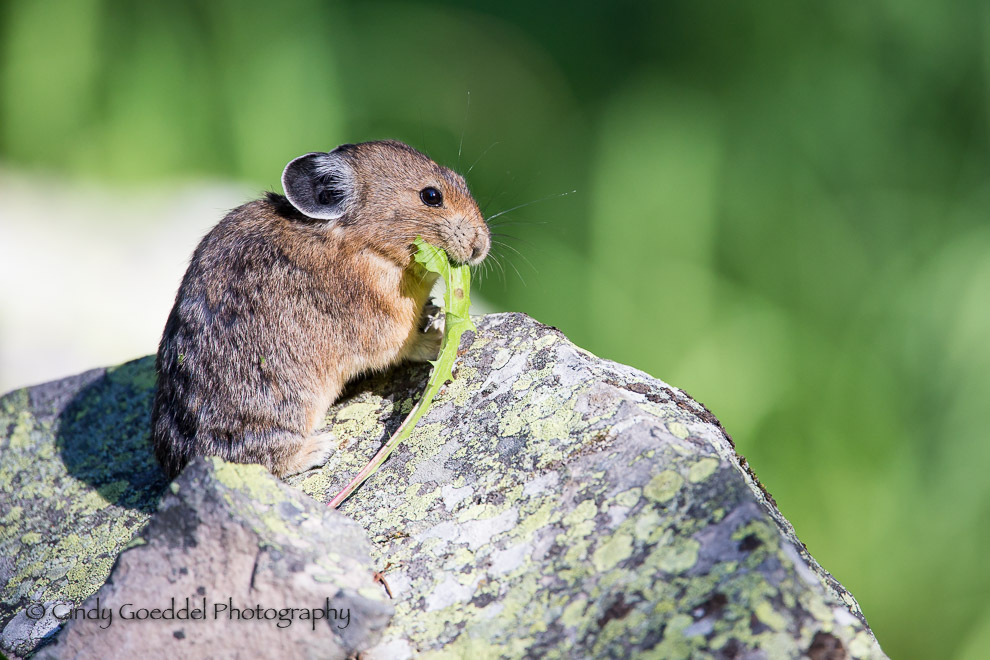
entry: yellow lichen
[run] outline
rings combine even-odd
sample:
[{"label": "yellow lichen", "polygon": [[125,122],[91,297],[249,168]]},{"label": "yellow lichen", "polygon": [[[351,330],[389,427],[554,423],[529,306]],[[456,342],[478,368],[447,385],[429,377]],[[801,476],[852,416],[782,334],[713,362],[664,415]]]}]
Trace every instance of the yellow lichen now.
[{"label": "yellow lichen", "polygon": [[684,480],[679,473],[672,470],[666,470],[654,476],[644,488],[644,495],[651,500],[661,503],[666,502],[673,498],[684,484]]},{"label": "yellow lichen", "polygon": [[710,457],[704,457],[692,464],[688,472],[688,480],[693,483],[697,483],[703,481],[713,474],[718,467],[719,463],[718,459]]}]

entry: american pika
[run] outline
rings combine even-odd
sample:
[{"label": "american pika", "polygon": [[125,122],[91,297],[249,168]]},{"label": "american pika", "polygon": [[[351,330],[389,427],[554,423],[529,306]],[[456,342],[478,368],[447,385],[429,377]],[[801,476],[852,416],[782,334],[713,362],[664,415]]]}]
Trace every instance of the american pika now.
[{"label": "american pika", "polygon": [[333,436],[314,433],[347,381],[363,373],[387,368],[404,360],[433,360],[438,351],[443,330],[427,325],[429,293],[436,279],[412,259],[416,236],[444,249],[453,262],[479,264],[490,248],[490,232],[463,178],[401,142],[379,141],[338,147],[329,153],[310,153],[290,161],[281,175],[285,196],[273,193],[234,209],[207,234],[195,251],[166,324],[157,356],[157,385],[152,418],[154,449],[165,471],[171,479],[196,455],[215,455],[231,461],[263,464],[276,476],[286,476],[323,464],[332,450]]}]

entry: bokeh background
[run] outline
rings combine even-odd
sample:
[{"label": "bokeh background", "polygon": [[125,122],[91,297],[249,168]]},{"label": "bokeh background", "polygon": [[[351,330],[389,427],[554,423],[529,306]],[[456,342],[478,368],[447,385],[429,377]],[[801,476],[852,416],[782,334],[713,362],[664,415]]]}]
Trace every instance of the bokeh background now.
[{"label": "bokeh background", "polygon": [[884,649],[897,658],[983,658],[990,643],[990,446],[987,436],[990,383],[990,4],[975,2],[698,3],[694,2],[427,2],[0,0],[0,375],[3,390],[152,352],[188,256],[201,235],[225,210],[277,185],[283,164],[298,154],[366,139],[398,137],[464,173],[487,215],[528,204],[494,220],[500,244],[476,287],[487,309],[525,311],[599,355],[631,364],[686,390],[715,411],[817,559],[857,596]]}]

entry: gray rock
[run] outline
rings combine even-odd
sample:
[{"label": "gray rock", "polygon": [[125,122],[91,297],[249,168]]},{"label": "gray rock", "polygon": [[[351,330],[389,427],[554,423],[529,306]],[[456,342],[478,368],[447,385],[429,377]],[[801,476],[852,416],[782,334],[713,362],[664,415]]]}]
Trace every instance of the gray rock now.
[{"label": "gray rock", "polygon": [[393,612],[381,586],[375,583],[370,544],[361,528],[352,520],[276,480],[262,466],[229,464],[214,458],[194,460],[173,483],[149,525],[119,557],[108,582],[80,606],[55,611],[68,623],[55,644],[42,650],[40,658],[142,657],[157,649],[168,649],[169,657],[254,657],[259,649],[277,648],[283,657],[343,659],[376,643]]},{"label": "gray rock", "polygon": [[50,611],[58,604],[80,604],[105,582],[117,555],[148,521],[167,485],[149,450],[150,405],[154,387],[154,358],[146,358],[111,369],[99,369],[58,381],[12,392],[0,398],[0,597],[0,650],[7,654],[25,655],[37,647],[56,628]]},{"label": "gray rock", "polygon": [[[361,657],[402,658],[432,652],[450,656],[647,657],[884,657],[853,597],[810,557],[716,419],[681,391],[632,368],[599,359],[568,342],[560,333],[521,315],[499,314],[478,319],[478,332],[465,334],[455,375],[405,445],[340,508],[372,537],[375,559],[394,596],[395,613],[379,644]],[[81,396],[51,391],[52,385],[13,393],[0,401],[0,448],[18,447],[12,474],[24,484],[36,479],[55,480],[31,500],[44,507],[52,498],[68,504],[88,497],[92,503],[69,521],[60,521],[55,504],[45,509],[59,536],[43,536],[55,545],[74,530],[124,520],[113,539],[129,539],[149,514],[162,489],[146,466],[150,363],[140,362],[85,380],[79,413],[65,414]],[[331,498],[396,428],[425,383],[429,367],[412,365],[354,384],[328,415],[328,425],[340,440],[340,448],[322,469],[292,478],[288,482],[324,502]],[[50,568],[68,560],[23,538],[41,524],[12,490],[0,485],[1,511],[22,505],[21,513],[5,525],[0,543],[15,584],[2,589],[3,623],[24,633],[18,619],[30,602],[81,602],[107,578],[100,556],[116,557],[119,540],[102,544],[78,532],[71,559],[78,568],[72,577]],[[87,480],[75,475],[64,451],[82,442],[75,435],[61,441],[64,426],[96,424],[96,438],[130,456],[137,469],[113,481],[92,467]],[[134,394],[117,405],[108,397],[113,386]],[[2,485],[12,472],[0,465]]]}]

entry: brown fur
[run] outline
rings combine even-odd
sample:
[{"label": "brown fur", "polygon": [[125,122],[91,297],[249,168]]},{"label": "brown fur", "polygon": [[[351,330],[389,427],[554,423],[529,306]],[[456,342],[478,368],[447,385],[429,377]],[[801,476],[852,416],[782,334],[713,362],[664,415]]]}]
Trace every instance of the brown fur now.
[{"label": "brown fur", "polygon": [[[491,245],[488,229],[463,178],[402,143],[388,141],[346,145],[332,153],[354,177],[339,218],[324,221],[307,217],[282,196],[272,195],[234,209],[203,239],[194,254],[165,327],[157,358],[158,384],[153,413],[153,440],[157,457],[170,478],[175,476],[194,455],[217,455],[236,462],[258,462],[280,477],[323,463],[331,450],[332,436],[312,435],[347,381],[365,372],[385,369],[405,359],[423,360],[436,357],[441,333],[421,331],[423,312],[436,276],[425,272],[412,259],[414,238],[418,236],[446,250],[453,262],[479,263]],[[431,185],[441,191],[444,202],[441,208],[429,207],[420,198],[420,191]]]}]

